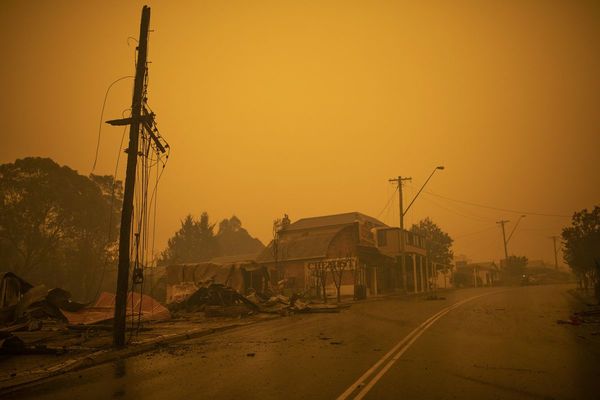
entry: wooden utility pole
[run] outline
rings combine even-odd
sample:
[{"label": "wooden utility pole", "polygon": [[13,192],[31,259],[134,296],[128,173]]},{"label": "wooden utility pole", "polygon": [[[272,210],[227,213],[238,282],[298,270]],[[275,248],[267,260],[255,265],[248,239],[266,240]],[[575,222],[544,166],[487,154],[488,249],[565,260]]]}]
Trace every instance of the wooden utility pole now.
[{"label": "wooden utility pole", "polygon": [[130,240],[133,210],[133,203],[138,151],[138,145],[144,86],[146,71],[147,45],[150,17],[150,7],[144,6],[142,10],[136,69],[132,103],[132,115],[130,124],[129,143],[127,151],[128,156],[125,182],[120,230],[118,271],[115,307],[113,341],[114,346],[123,346],[125,341],[127,295],[129,283],[130,253]]},{"label": "wooden utility pole", "polygon": [[553,239],[554,253],[555,269],[559,270],[558,269],[558,263],[557,252],[557,248],[556,241],[558,237],[556,236],[552,236],[549,238]]},{"label": "wooden utility pole", "polygon": [[392,183],[397,183],[398,192],[399,198],[399,217],[400,221],[399,244],[399,249],[401,264],[403,280],[403,286],[405,291],[409,290],[408,289],[407,282],[407,276],[405,262],[404,252],[405,248],[404,229],[404,220],[403,197],[402,182],[406,180],[409,181],[413,178],[408,177],[402,178],[400,175],[396,178],[392,178],[388,181]]},{"label": "wooden utility pole", "polygon": [[509,222],[508,220],[500,220],[502,221],[498,221],[497,224],[500,224],[502,228],[503,240],[504,249],[505,257],[505,269],[508,265],[508,259],[507,242],[505,232],[505,224]]}]

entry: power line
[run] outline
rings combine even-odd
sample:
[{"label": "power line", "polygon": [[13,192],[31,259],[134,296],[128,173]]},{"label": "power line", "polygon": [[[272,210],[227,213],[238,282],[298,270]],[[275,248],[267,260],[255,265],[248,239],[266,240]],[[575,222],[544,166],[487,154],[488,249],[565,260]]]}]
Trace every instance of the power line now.
[{"label": "power line", "polygon": [[[107,243],[110,245],[112,238],[113,214],[115,198],[115,192],[117,184],[117,177],[120,160],[121,155],[123,146],[124,139],[127,128],[126,126],[123,131],[120,143],[117,154],[117,158],[113,175],[111,192],[110,211],[108,221],[108,234]],[[101,275],[99,281],[97,290],[94,299],[98,298],[101,289],[104,281],[106,269],[108,261],[108,253],[105,253],[104,258]]]},{"label": "power line", "polygon": [[98,133],[97,144],[96,148],[94,161],[91,172],[94,172],[97,162],[99,151],[101,135],[101,132],[103,124],[103,116],[108,96],[109,93],[113,85],[122,80],[129,78],[135,78],[129,75],[130,76],[124,76],[117,79],[110,84],[106,90],[100,115],[100,119]]},{"label": "power line", "polygon": [[553,241],[553,249],[554,253],[555,269],[559,270],[558,269],[558,255],[557,246],[556,242],[559,237],[555,235],[548,237],[551,238]]},{"label": "power line", "polygon": [[427,194],[447,200],[472,206],[500,211],[509,212],[518,214],[522,214],[538,216],[549,217],[570,218],[570,215],[551,214],[545,213],[541,213],[526,211],[510,209],[498,207],[491,206],[475,203],[467,201],[455,199],[445,196],[440,195],[429,191],[423,191]]},{"label": "power line", "polygon": [[493,220],[488,218],[481,217],[477,215],[470,213],[464,212],[460,212],[447,207],[437,202],[430,198],[429,201],[438,207],[447,211],[454,214],[470,219],[481,222],[493,222]]},{"label": "power line", "polygon": [[398,187],[396,187],[394,191],[389,198],[386,204],[381,211],[377,214],[376,219],[378,219],[385,211],[390,205],[394,198],[395,194],[398,189]]},{"label": "power line", "polygon": [[474,235],[492,230],[492,229],[496,229],[496,226],[491,226],[489,227],[481,230],[475,231],[477,232],[472,232],[464,234],[458,236],[454,236],[453,239],[458,239],[469,236]]},{"label": "power line", "polygon": [[[488,217],[485,217],[478,214],[474,213],[469,209],[462,208],[458,205],[453,205],[454,208],[449,208],[449,206],[445,206],[435,201],[430,197],[426,197],[426,200],[432,203],[438,207],[447,211],[454,214],[467,218],[481,222],[488,222],[490,223],[496,221]],[[413,186],[407,183],[407,186],[413,187]]]}]

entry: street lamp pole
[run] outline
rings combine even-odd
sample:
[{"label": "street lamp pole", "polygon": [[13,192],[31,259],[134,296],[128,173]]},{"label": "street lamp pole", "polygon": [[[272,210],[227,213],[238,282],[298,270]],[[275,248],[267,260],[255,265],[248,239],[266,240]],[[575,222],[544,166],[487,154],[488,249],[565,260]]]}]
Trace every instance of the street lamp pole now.
[{"label": "street lamp pole", "polygon": [[521,215],[510,233],[508,238],[506,238],[505,231],[505,224],[511,221],[506,220],[502,220],[497,222],[497,224],[500,224],[502,228],[505,259],[505,266],[508,266],[508,253],[507,246],[514,233],[520,222],[527,215]]},{"label": "street lamp pole", "polygon": [[411,180],[411,177],[403,177],[399,176],[396,178],[392,178],[388,181],[392,183],[397,183],[397,187],[399,198],[399,223],[400,229],[398,237],[399,254],[399,258],[401,262],[403,286],[404,290],[407,291],[407,278],[404,255],[405,240],[404,239],[404,218],[403,201],[403,197],[402,182],[406,180]]},{"label": "street lamp pole", "polygon": [[402,182],[406,180],[411,180],[411,177],[404,177],[399,176],[396,178],[389,179],[389,182],[397,183],[399,195],[399,217],[400,221],[399,244],[399,251],[402,269],[403,281],[404,290],[407,290],[407,278],[404,254],[405,246],[404,223],[404,217],[414,202],[433,175],[438,170],[443,170],[445,166],[436,166],[428,178],[419,190],[406,209],[405,211],[403,208],[403,203]]},{"label": "street lamp pole", "polygon": [[402,216],[404,216],[408,211],[419,195],[437,170],[444,170],[445,166],[437,166],[432,172],[428,178],[424,183],[415,196],[404,212],[403,211]]},{"label": "street lamp pole", "polygon": [[502,221],[498,221],[497,224],[501,225],[503,237],[503,241],[505,257],[505,268],[508,264],[508,259],[507,242],[505,232],[505,224],[509,222],[509,220],[500,220]]},{"label": "street lamp pole", "polygon": [[506,244],[508,244],[520,222],[526,215],[521,215],[514,227],[509,236],[507,240],[506,238]]}]

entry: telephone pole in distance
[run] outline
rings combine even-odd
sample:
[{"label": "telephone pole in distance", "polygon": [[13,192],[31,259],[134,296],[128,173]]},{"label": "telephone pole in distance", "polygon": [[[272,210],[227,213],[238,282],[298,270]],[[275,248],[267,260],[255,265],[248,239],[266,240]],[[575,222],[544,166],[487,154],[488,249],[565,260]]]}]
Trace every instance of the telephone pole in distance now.
[{"label": "telephone pole in distance", "polygon": [[508,264],[508,259],[507,242],[505,232],[505,224],[511,221],[507,220],[500,220],[502,221],[498,221],[497,224],[500,224],[502,229],[503,238],[503,242],[505,257],[505,268]]},{"label": "telephone pole in distance", "polygon": [[551,239],[553,239],[554,257],[555,265],[555,269],[559,270],[558,269],[558,265],[557,250],[557,246],[556,242],[558,238],[558,236],[554,235],[555,236],[550,236]]}]

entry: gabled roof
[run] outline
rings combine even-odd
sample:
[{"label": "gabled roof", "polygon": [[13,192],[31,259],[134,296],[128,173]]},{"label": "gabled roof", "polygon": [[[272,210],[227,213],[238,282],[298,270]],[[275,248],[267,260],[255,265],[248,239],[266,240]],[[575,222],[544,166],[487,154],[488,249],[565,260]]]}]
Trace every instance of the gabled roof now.
[{"label": "gabled roof", "polygon": [[497,270],[498,268],[496,264],[492,261],[487,261],[483,262],[479,262],[469,263],[465,266],[468,268],[478,267],[479,269],[486,270]]},{"label": "gabled roof", "polygon": [[[339,232],[346,227],[340,227],[338,228],[326,229],[306,232],[306,234],[298,235],[291,237],[282,236],[279,242],[277,252],[277,257],[278,261],[286,261],[293,260],[310,259],[326,257],[329,246],[331,242]],[[262,263],[275,261],[273,246],[273,242],[271,242],[256,259],[257,262]]]},{"label": "gabled roof", "polygon": [[351,212],[339,214],[305,218],[300,219],[286,227],[285,230],[297,230],[310,229],[330,226],[347,225],[358,221],[362,223],[368,222],[375,226],[386,226],[384,223],[374,218],[358,212]]},{"label": "gabled roof", "polygon": [[207,262],[211,263],[218,264],[223,264],[221,265],[236,263],[253,262],[256,258],[259,253],[242,254],[236,255],[222,256],[214,257]]}]

